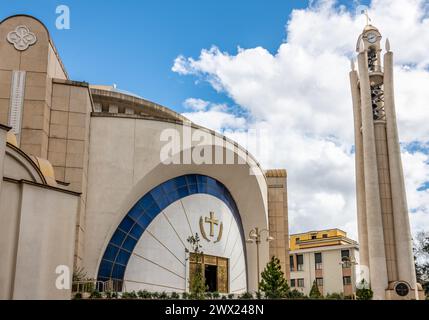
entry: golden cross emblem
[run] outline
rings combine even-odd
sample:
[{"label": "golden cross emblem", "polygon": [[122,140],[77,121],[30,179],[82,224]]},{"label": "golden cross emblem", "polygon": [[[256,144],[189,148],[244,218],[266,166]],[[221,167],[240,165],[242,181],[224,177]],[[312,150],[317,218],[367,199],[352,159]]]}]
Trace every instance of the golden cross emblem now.
[{"label": "golden cross emblem", "polygon": [[210,218],[206,217],[205,219],[205,223],[209,223],[210,225],[210,236],[213,237],[214,237],[214,225],[218,225],[219,223],[219,222],[216,218],[215,220],[214,212],[210,212]]},{"label": "golden cross emblem", "polygon": [[[210,212],[210,217],[204,217],[206,218],[200,217],[199,223],[200,229],[202,236],[205,240],[209,242],[211,241],[209,237],[216,237],[215,236],[215,232],[214,228],[215,226],[219,226],[218,234],[216,239],[213,243],[217,243],[221,240],[223,232],[223,223],[219,221],[219,220],[215,218],[215,214],[214,212]],[[210,224],[210,232],[209,236],[208,238],[205,231],[204,227],[204,223],[206,223]]]}]

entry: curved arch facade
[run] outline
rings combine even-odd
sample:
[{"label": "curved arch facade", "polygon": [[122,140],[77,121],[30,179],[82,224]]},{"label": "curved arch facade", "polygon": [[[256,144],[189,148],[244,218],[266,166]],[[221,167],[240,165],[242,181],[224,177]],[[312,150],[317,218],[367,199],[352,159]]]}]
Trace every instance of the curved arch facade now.
[{"label": "curved arch facade", "polygon": [[[102,281],[113,280],[123,281],[125,272],[130,258],[139,240],[145,231],[156,217],[165,209],[175,202],[189,196],[197,194],[206,194],[215,197],[223,202],[229,209],[239,229],[242,244],[245,244],[245,236],[239,212],[236,204],[231,194],[223,184],[215,179],[204,175],[194,174],[190,174],[171,179],[161,184],[143,196],[132,208],[122,220],[110,240],[104,252],[98,271],[98,280]],[[245,249],[243,246],[244,256],[246,256]]]}]

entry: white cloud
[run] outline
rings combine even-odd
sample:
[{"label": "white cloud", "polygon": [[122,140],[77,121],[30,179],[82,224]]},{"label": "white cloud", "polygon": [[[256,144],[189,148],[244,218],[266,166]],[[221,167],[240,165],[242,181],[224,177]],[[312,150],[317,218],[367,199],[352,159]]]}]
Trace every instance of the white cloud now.
[{"label": "white cloud", "polygon": [[[218,48],[203,49],[198,59],[179,56],[175,61],[172,70],[183,75],[191,75],[209,82],[215,90],[227,95],[250,116],[246,119],[233,113],[228,109],[215,111],[213,107],[185,114],[196,122],[220,131],[228,128],[254,130],[263,133],[264,141],[271,141],[271,146],[264,144],[265,153],[258,154],[258,148],[249,146],[250,151],[255,154],[265,168],[286,167],[289,173],[289,196],[290,226],[293,233],[311,229],[335,227],[343,228],[356,238],[356,221],[353,143],[353,118],[348,75],[350,66],[349,59],[355,55],[356,41],[365,23],[365,17],[357,17],[343,6],[338,6],[334,0],[313,1],[309,8],[293,11],[286,27],[286,42],[281,44],[275,55],[261,47],[239,50],[234,54],[223,52]],[[429,142],[429,73],[426,69],[429,64],[429,56],[426,49],[429,45],[428,0],[373,0],[370,10],[371,17],[384,36],[390,39],[397,63],[395,68],[397,108],[401,141],[407,143],[414,141]],[[429,177],[428,156],[422,153],[404,153],[404,169],[406,174],[409,206],[412,211],[412,223],[414,231],[421,228],[429,229],[429,212],[428,191],[416,191]],[[246,145],[246,134],[240,131],[227,133],[230,137]]]},{"label": "white cloud", "polygon": [[190,120],[200,125],[219,132],[223,132],[228,129],[231,130],[239,130],[246,126],[246,119],[242,117],[239,117],[228,111],[228,106],[225,104],[214,104],[201,99],[189,98],[183,104],[194,111],[183,113],[184,116]]},{"label": "white cloud", "polygon": [[206,109],[210,103],[210,102],[200,99],[193,98],[189,98],[185,100],[184,105],[186,108],[191,109],[194,111],[202,111]]}]

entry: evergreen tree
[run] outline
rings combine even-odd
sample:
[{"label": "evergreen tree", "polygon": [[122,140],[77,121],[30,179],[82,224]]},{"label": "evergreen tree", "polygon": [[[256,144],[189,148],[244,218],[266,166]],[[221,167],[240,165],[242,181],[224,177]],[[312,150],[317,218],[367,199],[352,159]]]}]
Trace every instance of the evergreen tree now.
[{"label": "evergreen tree", "polygon": [[372,300],[373,296],[373,291],[365,280],[366,279],[362,279],[356,290],[356,294],[357,300]]},{"label": "evergreen tree", "polygon": [[312,287],[310,291],[309,296],[312,299],[318,299],[323,298],[323,297],[317,285],[316,279],[313,283]]},{"label": "evergreen tree", "polygon": [[190,293],[190,298],[197,299],[201,300],[205,298],[205,294],[207,290],[207,286],[205,285],[205,281],[202,268],[203,252],[201,251],[202,247],[200,244],[200,239],[198,234],[196,232],[195,236],[190,236],[187,240],[190,244],[192,248],[193,253],[195,256],[196,262],[195,267],[196,269],[192,277],[189,281]]},{"label": "evergreen tree", "polygon": [[269,299],[279,299],[286,298],[289,291],[289,287],[282,271],[281,268],[279,259],[273,256],[271,260],[267,265],[261,275],[262,279],[259,286],[260,290],[264,293],[265,297]]}]

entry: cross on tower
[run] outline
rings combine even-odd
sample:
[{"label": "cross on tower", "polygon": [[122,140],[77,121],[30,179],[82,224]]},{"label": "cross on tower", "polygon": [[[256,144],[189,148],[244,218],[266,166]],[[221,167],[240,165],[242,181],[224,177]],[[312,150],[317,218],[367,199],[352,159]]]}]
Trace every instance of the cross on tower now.
[{"label": "cross on tower", "polygon": [[218,225],[219,223],[219,222],[216,218],[215,220],[214,212],[210,212],[210,218],[206,217],[205,220],[205,222],[210,224],[210,236],[213,237],[214,237],[214,225]]},{"label": "cross on tower", "polygon": [[362,15],[363,13],[366,17],[367,21],[366,25],[368,25],[366,26],[370,25],[371,20],[372,21],[370,17],[369,18],[369,14],[368,9],[366,9],[362,11]]}]

